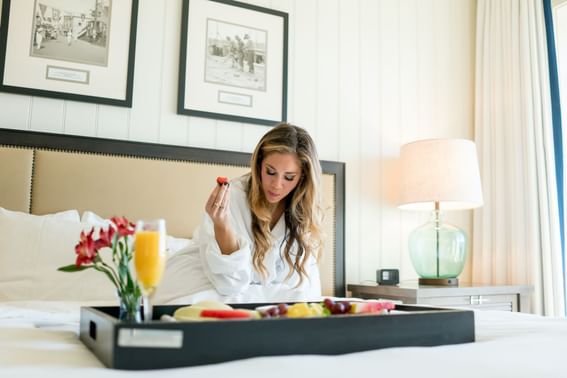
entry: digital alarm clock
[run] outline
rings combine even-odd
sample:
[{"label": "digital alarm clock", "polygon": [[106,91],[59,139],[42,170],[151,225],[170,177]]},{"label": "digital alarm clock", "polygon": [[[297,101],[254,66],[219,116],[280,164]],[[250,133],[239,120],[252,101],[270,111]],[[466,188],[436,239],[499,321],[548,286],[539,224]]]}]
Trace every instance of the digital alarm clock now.
[{"label": "digital alarm clock", "polygon": [[395,285],[399,284],[399,270],[397,269],[380,269],[378,270],[377,271],[377,276],[376,280],[379,285]]}]

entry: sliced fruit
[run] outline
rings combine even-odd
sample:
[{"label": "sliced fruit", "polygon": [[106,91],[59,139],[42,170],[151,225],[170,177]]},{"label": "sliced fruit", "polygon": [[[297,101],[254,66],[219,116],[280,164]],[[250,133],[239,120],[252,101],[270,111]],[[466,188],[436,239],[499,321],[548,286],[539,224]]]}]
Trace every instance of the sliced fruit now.
[{"label": "sliced fruit", "polygon": [[311,315],[311,311],[310,307],[308,303],[302,303],[304,302],[300,303],[296,303],[288,307],[287,312],[287,316],[292,318],[303,317],[307,317]]},{"label": "sliced fruit", "polygon": [[311,303],[309,304],[311,316],[325,316],[324,307],[319,303]]},{"label": "sliced fruit", "polygon": [[252,316],[251,312],[242,310],[228,310],[220,309],[222,310],[216,309],[206,309],[201,311],[200,316],[204,318],[232,319],[244,319],[251,318]]},{"label": "sliced fruit", "polygon": [[393,309],[395,306],[393,302],[389,301],[366,301],[364,302],[351,302],[350,313],[381,313],[387,310]]},{"label": "sliced fruit", "polygon": [[213,301],[201,301],[191,305],[178,308],[174,313],[174,318],[179,321],[185,321],[208,320],[214,320],[213,318],[207,319],[203,319],[201,316],[201,312],[206,309],[211,310],[232,310],[232,307],[228,305],[221,302]]}]

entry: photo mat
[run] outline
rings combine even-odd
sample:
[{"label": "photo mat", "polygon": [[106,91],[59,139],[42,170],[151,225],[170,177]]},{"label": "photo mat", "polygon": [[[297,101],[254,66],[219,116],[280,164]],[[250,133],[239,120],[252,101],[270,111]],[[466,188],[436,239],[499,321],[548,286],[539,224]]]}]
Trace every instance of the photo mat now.
[{"label": "photo mat", "polygon": [[287,13],[235,1],[219,0],[183,0],[180,59],[178,113],[188,115],[247,123],[270,125],[285,121],[287,116],[287,69],[288,47],[288,17]]},{"label": "photo mat", "polygon": [[47,97],[128,107],[132,107],[133,76],[137,22],[138,0],[3,0],[0,30],[0,91],[26,95]]}]

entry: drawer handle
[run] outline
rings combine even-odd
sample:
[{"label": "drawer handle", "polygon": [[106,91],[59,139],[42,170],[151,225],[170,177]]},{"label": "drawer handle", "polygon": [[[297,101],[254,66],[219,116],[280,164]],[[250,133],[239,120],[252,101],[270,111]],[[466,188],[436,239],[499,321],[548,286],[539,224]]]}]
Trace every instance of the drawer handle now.
[{"label": "drawer handle", "polygon": [[470,304],[473,305],[480,305],[486,302],[488,302],[488,300],[487,298],[483,298],[482,295],[477,295],[479,296],[471,296],[470,299]]}]

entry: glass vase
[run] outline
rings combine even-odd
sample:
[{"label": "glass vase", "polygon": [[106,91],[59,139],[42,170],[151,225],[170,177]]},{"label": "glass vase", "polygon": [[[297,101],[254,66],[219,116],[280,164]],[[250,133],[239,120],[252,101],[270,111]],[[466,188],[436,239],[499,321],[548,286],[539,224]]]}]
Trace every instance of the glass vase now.
[{"label": "glass vase", "polygon": [[132,322],[137,323],[141,322],[141,296],[133,292],[122,293],[118,292],[119,302],[119,313],[118,320],[125,322]]},{"label": "glass vase", "polygon": [[439,212],[436,211],[429,222],[419,227],[410,234],[409,239],[409,250],[412,263],[417,273],[421,278],[432,279],[438,279],[455,278],[459,276],[463,269],[466,261],[466,237],[464,232],[458,228],[450,224],[442,222]]}]

